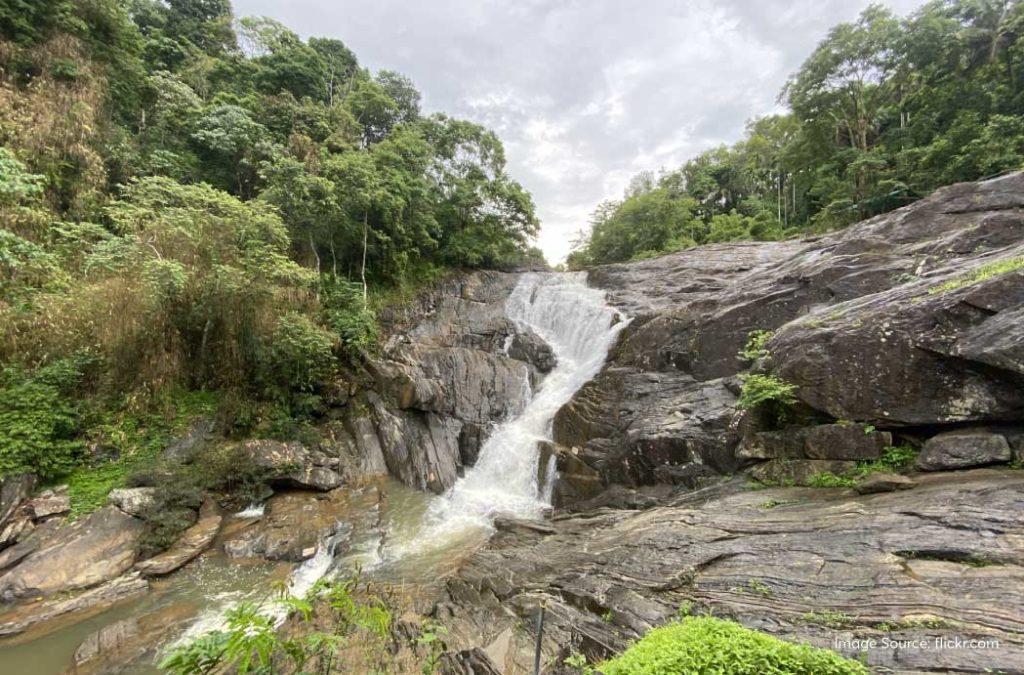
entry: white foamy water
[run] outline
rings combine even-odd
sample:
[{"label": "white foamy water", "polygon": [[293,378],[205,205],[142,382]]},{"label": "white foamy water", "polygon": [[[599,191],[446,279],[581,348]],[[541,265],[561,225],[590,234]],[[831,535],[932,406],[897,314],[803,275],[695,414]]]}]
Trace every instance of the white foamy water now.
[{"label": "white foamy water", "polygon": [[418,535],[411,540],[395,541],[387,557],[393,559],[413,554],[422,549],[440,546],[474,528],[489,527],[493,517],[500,514],[528,518],[538,517],[550,504],[550,479],[544,495],[537,479],[539,453],[538,442],[551,439],[553,419],[558,410],[588,381],[600,370],[617,335],[628,321],[616,321],[618,312],[606,304],[604,292],[586,286],[586,272],[552,274],[524,274],[507,301],[507,315],[521,327],[535,332],[552,348],[557,360],[555,368],[546,376],[522,412],[497,426],[483,444],[476,464],[447,493],[432,504]]}]

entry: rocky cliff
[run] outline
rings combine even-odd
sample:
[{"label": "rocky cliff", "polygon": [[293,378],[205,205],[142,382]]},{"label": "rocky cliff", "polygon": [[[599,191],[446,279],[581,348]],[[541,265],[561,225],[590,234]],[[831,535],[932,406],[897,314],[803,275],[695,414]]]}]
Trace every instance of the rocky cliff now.
[{"label": "rocky cliff", "polygon": [[[574,651],[600,660],[680,612],[726,615],[754,628],[859,655],[868,639],[876,642],[862,657],[880,672],[1024,672],[1024,475],[1020,470],[1024,414],[1024,174],[949,187],[911,206],[830,235],[782,242],[710,245],[649,260],[596,268],[589,279],[632,319],[602,371],[555,417],[555,442],[543,456],[561,470],[554,495],[560,509],[549,523],[498,522],[498,535],[464,567],[433,611],[454,627],[452,663],[487,661],[498,672],[530,672],[533,618],[546,606],[545,662],[557,665]],[[750,371],[793,385],[795,400],[782,419],[736,406]],[[903,475],[874,471],[895,466],[893,445],[902,450]],[[751,335],[760,331],[760,343],[740,357]],[[956,640],[975,640],[974,647],[956,646]]]}]

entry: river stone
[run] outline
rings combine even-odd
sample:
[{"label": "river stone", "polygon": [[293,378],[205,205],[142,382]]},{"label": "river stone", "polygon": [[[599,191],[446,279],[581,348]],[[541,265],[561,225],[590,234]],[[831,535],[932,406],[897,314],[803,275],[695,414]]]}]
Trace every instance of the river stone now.
[{"label": "river stone", "polygon": [[830,473],[837,476],[842,475],[852,470],[857,466],[857,462],[844,460],[788,459],[773,459],[751,467],[748,472],[751,477],[759,481],[772,484],[779,483],[790,483],[798,485],[806,485],[816,476],[823,473]]},{"label": "river stone", "polygon": [[0,578],[0,597],[7,601],[25,598],[52,595],[56,593],[89,587],[111,580],[131,568],[136,555],[138,542],[144,529],[142,522],[125,514],[115,507],[108,506],[95,511],[84,519],[53,529],[36,550]]},{"label": "river stone", "polygon": [[1001,435],[984,431],[963,430],[944,433],[930,438],[925,444],[917,459],[916,467],[923,471],[951,470],[1011,461],[1012,453],[1005,437]]},{"label": "river stone", "polygon": [[135,569],[147,576],[165,575],[181,567],[195,558],[209,547],[219,531],[222,521],[220,510],[212,499],[208,499],[201,505],[198,521],[184,532],[184,533],[167,551],[149,559],[136,563]]},{"label": "river stone", "polygon": [[870,494],[910,489],[916,486],[917,482],[908,477],[898,474],[883,472],[877,472],[871,474],[863,480],[856,484],[853,488],[860,494]]},{"label": "river stone", "polygon": [[111,491],[108,495],[108,502],[129,515],[139,517],[153,505],[157,489],[153,487],[139,487],[135,488],[118,488]]},{"label": "river stone", "polygon": [[131,641],[138,637],[140,630],[139,621],[130,618],[110,624],[91,634],[82,642],[76,650],[73,658],[75,666],[80,668],[93,661],[100,659],[109,659]]}]

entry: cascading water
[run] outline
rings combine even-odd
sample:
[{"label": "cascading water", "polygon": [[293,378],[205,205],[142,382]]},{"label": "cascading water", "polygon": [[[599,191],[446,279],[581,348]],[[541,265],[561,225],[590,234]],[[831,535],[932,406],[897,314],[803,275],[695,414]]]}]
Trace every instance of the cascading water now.
[{"label": "cascading water", "polygon": [[627,321],[615,321],[618,312],[606,304],[604,292],[586,286],[586,272],[549,274],[524,274],[507,301],[506,314],[522,328],[532,330],[553,349],[557,365],[546,377],[521,413],[497,426],[482,446],[476,465],[443,496],[435,501],[428,510],[423,526],[413,540],[397,541],[387,557],[396,558],[438,545],[468,529],[488,527],[493,516],[503,514],[526,518],[538,517],[549,504],[550,494],[542,494],[537,478],[538,441],[550,440],[554,416],[579,388],[599,372],[616,335],[626,326]]},{"label": "cascading water", "polygon": [[[519,414],[499,424],[483,444],[476,465],[444,495],[433,499],[413,527],[390,527],[386,537],[339,560],[334,558],[334,540],[321,540],[316,554],[293,571],[287,589],[294,595],[302,595],[321,577],[338,568],[354,564],[367,572],[379,571],[383,576],[405,576],[408,570],[429,567],[431,557],[446,557],[452,548],[479,540],[498,514],[529,518],[538,517],[550,504],[550,494],[543,494],[537,479],[538,441],[550,440],[554,415],[601,367],[616,336],[628,324],[605,302],[604,293],[586,286],[586,273],[524,274],[506,302],[506,313],[520,328],[532,330],[552,348],[557,362]],[[234,594],[202,615],[181,640],[186,640],[223,626],[223,612],[243,599]],[[281,621],[285,613],[279,610],[274,616]]]}]

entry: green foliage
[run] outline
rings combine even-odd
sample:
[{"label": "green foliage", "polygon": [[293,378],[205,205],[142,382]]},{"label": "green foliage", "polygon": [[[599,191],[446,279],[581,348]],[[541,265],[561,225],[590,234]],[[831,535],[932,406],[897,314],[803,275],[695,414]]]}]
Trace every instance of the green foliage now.
[{"label": "green foliage", "polygon": [[[834,26],[788,81],[780,96],[790,111],[751,120],[741,142],[708,150],[658,177],[648,171],[637,175],[621,201],[602,206],[569,262],[573,268],[627,258],[594,244],[605,236],[606,223],[624,219],[640,195],[664,191],[669,199],[687,203],[700,224],[688,230],[695,243],[775,239],[802,232],[815,232],[843,226],[903,206],[946,184],[989,177],[1024,167],[1024,63],[1021,53],[1024,21],[1024,4],[1006,1],[947,0],[927,3],[902,20],[880,5],[869,5],[855,21]],[[658,244],[634,250],[647,256],[673,249]],[[645,227],[659,226],[665,219],[651,213]]]},{"label": "green foliage", "polygon": [[747,340],[743,348],[739,353],[740,358],[747,361],[756,361],[766,357],[770,354],[766,347],[767,343],[773,336],[775,332],[768,330],[756,330],[748,333]]},{"label": "green foliage", "polygon": [[293,312],[280,317],[276,329],[268,341],[264,363],[262,367],[260,380],[270,387],[284,390],[311,391],[332,373],[336,365],[332,350],[334,339],[332,335],[303,314]]},{"label": "green foliage", "polygon": [[379,336],[379,329],[375,315],[364,300],[362,288],[358,284],[336,277],[328,276],[321,279],[321,299],[324,309],[323,323],[338,335],[345,353],[351,358],[356,358],[364,352],[372,350],[376,346]]},{"label": "green foliage", "polygon": [[997,276],[1017,271],[1024,270],[1024,256],[995,261],[982,265],[965,275],[929,289],[929,294],[934,294],[948,292],[990,279]]},{"label": "green foliage", "polygon": [[43,480],[53,479],[70,471],[84,452],[84,444],[77,436],[80,424],[81,409],[75,395],[88,359],[80,358],[59,360],[45,366],[30,370],[8,365],[0,374],[0,476],[28,472],[36,473]]},{"label": "green foliage", "polygon": [[808,624],[820,625],[837,630],[847,629],[855,625],[855,621],[853,617],[843,612],[832,610],[817,611],[805,613],[800,618],[801,622]]},{"label": "green foliage", "polygon": [[812,475],[807,479],[806,484],[809,487],[824,488],[844,488],[853,487],[857,481],[853,477],[836,475],[830,472],[822,472]]},{"label": "green foliage", "polygon": [[423,675],[432,675],[437,672],[441,656],[445,647],[443,640],[448,631],[446,627],[431,619],[426,619],[421,627],[420,632],[415,641],[416,645],[427,648],[427,656],[422,666],[421,671]]},{"label": "green foliage", "polygon": [[860,675],[868,672],[864,666],[830,651],[803,644],[788,643],[763,633],[747,629],[734,622],[710,617],[686,617],[679,621],[653,630],[619,656],[600,664],[599,670],[606,675],[673,675],[679,673],[729,673],[735,675],[760,675],[764,673],[782,673],[816,675]]},{"label": "green foliage", "polygon": [[[391,610],[383,598],[373,593],[366,593],[364,598],[356,598],[359,583],[355,578],[332,582],[320,579],[303,599],[285,594],[274,602],[294,617],[300,630],[299,634],[290,637],[278,632],[273,615],[264,611],[261,604],[249,602],[241,604],[227,613],[225,628],[202,636],[169,651],[158,666],[168,672],[182,675],[229,670],[240,673],[278,673],[287,663],[295,672],[327,674],[333,672],[341,650],[354,646],[367,657],[364,664],[374,669],[387,665],[379,660],[387,657],[391,634]],[[332,613],[331,633],[314,629],[317,603],[325,603]]]},{"label": "green foliage", "polygon": [[770,404],[783,408],[787,408],[796,402],[797,385],[788,382],[777,376],[769,374],[749,374],[743,377],[743,387],[738,402],[740,408],[746,410],[752,410],[764,404]]}]

